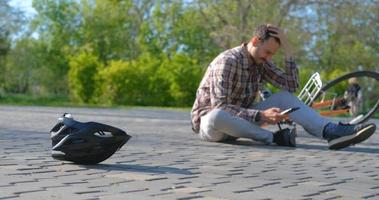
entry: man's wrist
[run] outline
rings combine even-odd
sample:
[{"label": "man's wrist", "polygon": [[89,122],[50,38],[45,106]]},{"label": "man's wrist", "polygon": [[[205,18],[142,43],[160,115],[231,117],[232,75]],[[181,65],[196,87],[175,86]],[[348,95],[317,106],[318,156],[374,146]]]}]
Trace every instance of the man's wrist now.
[{"label": "man's wrist", "polygon": [[291,56],[286,56],[285,58],[285,62],[287,62],[291,63],[295,62],[294,58]]},{"label": "man's wrist", "polygon": [[262,118],[261,113],[262,112],[258,111],[257,112],[254,119],[255,122],[260,122],[261,120],[261,116]]}]

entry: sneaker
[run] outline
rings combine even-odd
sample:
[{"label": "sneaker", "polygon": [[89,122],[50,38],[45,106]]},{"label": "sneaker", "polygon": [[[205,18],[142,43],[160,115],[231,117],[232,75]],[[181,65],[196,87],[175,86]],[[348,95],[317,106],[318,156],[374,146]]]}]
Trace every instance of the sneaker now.
[{"label": "sneaker", "polygon": [[374,133],[376,129],[376,125],[372,123],[368,124],[359,124],[355,125],[345,124],[339,123],[338,125],[334,124],[329,124],[325,127],[324,134],[325,138],[328,139],[329,147],[329,149],[334,150],[336,150],[348,147],[348,146],[356,144],[362,142],[370,137]]},{"label": "sneaker", "polygon": [[239,137],[235,137],[233,136],[227,135],[227,137],[221,141],[226,142],[233,142],[237,140],[238,138]]},{"label": "sneaker", "polygon": [[280,146],[283,146],[296,147],[296,130],[294,129],[290,130],[289,128],[284,128],[286,129],[282,129],[273,134],[273,142]]}]

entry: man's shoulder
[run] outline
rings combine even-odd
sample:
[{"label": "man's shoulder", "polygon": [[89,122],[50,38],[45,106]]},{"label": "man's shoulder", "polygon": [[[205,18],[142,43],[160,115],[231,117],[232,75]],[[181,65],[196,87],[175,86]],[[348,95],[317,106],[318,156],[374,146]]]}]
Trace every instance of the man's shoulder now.
[{"label": "man's shoulder", "polygon": [[233,62],[238,62],[244,58],[243,50],[241,46],[239,46],[226,50],[218,55],[215,60],[216,62],[223,61]]},{"label": "man's shoulder", "polygon": [[243,50],[242,46],[238,46],[227,50],[222,53],[221,54],[221,55],[225,55],[227,57],[238,59],[243,57],[244,56],[243,51]]}]

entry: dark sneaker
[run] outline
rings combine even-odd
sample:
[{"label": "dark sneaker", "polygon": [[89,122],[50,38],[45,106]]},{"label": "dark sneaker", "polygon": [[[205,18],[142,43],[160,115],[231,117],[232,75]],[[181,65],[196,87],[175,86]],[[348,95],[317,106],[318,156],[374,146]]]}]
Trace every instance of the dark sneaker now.
[{"label": "dark sneaker", "polygon": [[342,149],[355,144],[360,143],[369,138],[374,133],[376,129],[376,125],[372,123],[368,124],[361,124],[355,125],[343,124],[341,123],[332,129],[327,130],[330,132],[330,131],[334,130],[334,133],[328,133],[326,139],[328,139],[329,145],[329,149],[334,150]]},{"label": "dark sneaker", "polygon": [[227,137],[221,141],[226,142],[233,142],[237,140],[238,138],[239,137],[235,137],[233,136],[227,135]]},{"label": "dark sneaker", "polygon": [[273,142],[280,146],[283,146],[296,147],[296,129],[289,130],[291,129],[287,128],[284,128],[286,129],[282,129],[273,134]]}]

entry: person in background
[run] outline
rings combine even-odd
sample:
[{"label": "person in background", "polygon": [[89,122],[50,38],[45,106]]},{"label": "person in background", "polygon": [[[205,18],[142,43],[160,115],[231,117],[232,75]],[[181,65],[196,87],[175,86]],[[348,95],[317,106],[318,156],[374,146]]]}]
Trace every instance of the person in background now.
[{"label": "person in background", "polygon": [[360,86],[356,77],[355,77],[348,79],[348,81],[349,84],[348,87],[344,94],[344,99],[346,99],[347,105],[351,108],[349,109],[351,117],[357,117],[361,109],[363,100],[362,91],[361,87]]}]

